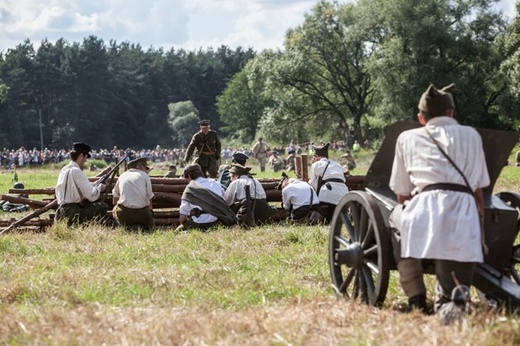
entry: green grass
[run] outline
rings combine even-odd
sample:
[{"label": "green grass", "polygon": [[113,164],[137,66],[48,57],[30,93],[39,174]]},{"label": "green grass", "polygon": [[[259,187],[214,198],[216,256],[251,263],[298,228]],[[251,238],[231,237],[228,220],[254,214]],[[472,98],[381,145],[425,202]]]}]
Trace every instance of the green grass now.
[{"label": "green grass", "polygon": [[[520,320],[518,316],[488,309],[475,298],[474,310],[463,324],[451,327],[441,327],[434,316],[402,313],[406,300],[399,285],[397,272],[392,270],[390,285],[383,307],[379,310],[354,301],[337,300],[332,290],[328,264],[328,227],[306,227],[281,224],[254,228],[246,231],[237,227],[219,229],[204,233],[199,232],[177,233],[171,228],[163,228],[149,234],[131,233],[119,228],[114,229],[93,225],[70,229],[58,222],[44,233],[16,232],[0,235],[0,343],[11,345],[98,345],[102,344],[227,345],[327,345],[336,344],[359,345],[418,345],[422,344],[459,345],[520,345]],[[54,186],[58,172],[56,168],[36,171],[18,171],[19,177],[33,177],[34,188]],[[505,167],[496,188],[518,191],[520,167]],[[369,167],[371,153],[355,155],[359,165],[352,174],[363,175]],[[11,187],[9,172],[0,175],[2,190]],[[432,297],[433,277],[428,277],[429,293]],[[266,172],[264,177],[275,177],[274,172]]]}]

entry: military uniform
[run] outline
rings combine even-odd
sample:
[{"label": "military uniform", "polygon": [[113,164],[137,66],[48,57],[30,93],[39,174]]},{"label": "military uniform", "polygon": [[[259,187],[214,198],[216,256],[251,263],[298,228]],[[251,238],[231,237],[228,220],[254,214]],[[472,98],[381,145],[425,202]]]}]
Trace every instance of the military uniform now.
[{"label": "military uniform", "polygon": [[267,160],[267,152],[269,151],[269,147],[263,142],[263,138],[259,138],[259,141],[253,146],[252,151],[254,156],[258,161],[260,165],[261,171],[261,172],[265,172],[265,167]]},{"label": "military uniform", "polygon": [[202,129],[193,136],[186,152],[185,161],[189,163],[195,150],[196,150],[197,159],[195,160],[201,167],[202,171],[205,176],[209,176],[213,178],[217,178],[218,168],[218,160],[220,159],[221,143],[217,133],[211,129],[204,133],[203,127],[209,127],[209,120],[198,122]]}]

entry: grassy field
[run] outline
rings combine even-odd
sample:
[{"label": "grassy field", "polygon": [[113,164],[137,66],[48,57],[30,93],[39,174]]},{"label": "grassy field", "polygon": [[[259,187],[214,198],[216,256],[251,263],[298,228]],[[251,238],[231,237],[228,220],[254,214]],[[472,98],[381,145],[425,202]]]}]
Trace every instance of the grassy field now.
[{"label": "grassy field", "polygon": [[[441,326],[436,317],[403,312],[406,301],[397,281],[397,274],[393,271],[389,292],[382,308],[378,309],[352,301],[336,298],[331,287],[328,263],[328,228],[285,225],[271,225],[245,231],[237,227],[219,229],[209,232],[176,233],[170,228],[159,229],[151,234],[139,234],[92,225],[71,230],[59,223],[44,233],[11,233],[0,236],[0,251],[2,262],[0,277],[0,344],[16,345],[311,345],[520,345],[520,317],[500,311],[494,311],[479,302],[474,293],[474,310],[462,324],[446,327]],[[19,179],[29,188],[54,186],[57,169],[36,170],[18,171]],[[494,191],[519,191],[520,168],[506,166]],[[358,157],[358,167],[353,174],[364,174],[368,168],[371,152]],[[3,194],[12,184],[12,173],[5,172],[0,175],[0,187]],[[279,176],[269,172],[265,176]],[[428,279],[430,289],[433,280]]]}]

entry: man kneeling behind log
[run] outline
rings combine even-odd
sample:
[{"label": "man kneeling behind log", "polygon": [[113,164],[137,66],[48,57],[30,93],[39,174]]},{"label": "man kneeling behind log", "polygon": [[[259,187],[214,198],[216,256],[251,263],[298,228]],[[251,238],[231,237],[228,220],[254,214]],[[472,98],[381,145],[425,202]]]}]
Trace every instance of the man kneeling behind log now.
[{"label": "man kneeling behind log", "polygon": [[179,219],[181,224],[177,230],[182,230],[192,228],[203,230],[216,226],[220,223],[229,226],[237,223],[236,216],[227,205],[224,199],[224,191],[220,183],[212,179],[205,179],[201,167],[197,164],[190,164],[185,167],[183,175],[189,182],[181,198],[181,203],[179,211],[180,216]]}]

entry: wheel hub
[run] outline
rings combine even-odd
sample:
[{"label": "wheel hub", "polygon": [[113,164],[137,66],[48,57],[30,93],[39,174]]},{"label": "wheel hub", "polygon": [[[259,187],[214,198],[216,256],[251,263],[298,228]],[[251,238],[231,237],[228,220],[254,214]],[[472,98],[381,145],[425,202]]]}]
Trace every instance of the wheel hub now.
[{"label": "wheel hub", "polygon": [[343,264],[355,268],[361,268],[363,264],[364,257],[363,250],[359,242],[354,242],[340,249],[336,249],[334,253],[334,260],[338,266]]}]

